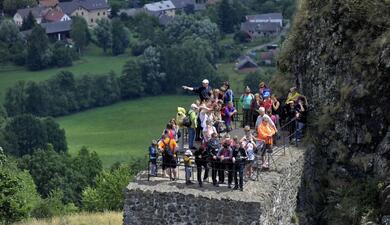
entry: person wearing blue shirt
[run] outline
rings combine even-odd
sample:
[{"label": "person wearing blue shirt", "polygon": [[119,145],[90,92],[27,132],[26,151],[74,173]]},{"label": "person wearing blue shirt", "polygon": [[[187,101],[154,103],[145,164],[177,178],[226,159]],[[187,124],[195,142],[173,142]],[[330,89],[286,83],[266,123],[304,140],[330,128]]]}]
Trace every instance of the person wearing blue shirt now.
[{"label": "person wearing blue shirt", "polygon": [[152,140],[151,146],[149,148],[150,169],[151,168],[150,174],[153,176],[157,176],[157,160],[158,156],[157,147],[157,142],[156,140]]}]

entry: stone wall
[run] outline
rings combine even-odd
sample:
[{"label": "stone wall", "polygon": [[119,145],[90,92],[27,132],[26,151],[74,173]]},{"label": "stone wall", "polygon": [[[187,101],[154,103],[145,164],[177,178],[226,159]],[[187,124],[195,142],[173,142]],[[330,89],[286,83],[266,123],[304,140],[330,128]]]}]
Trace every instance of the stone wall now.
[{"label": "stone wall", "polygon": [[225,187],[215,188],[207,184],[201,189],[196,186],[187,187],[179,181],[173,182],[158,180],[146,181],[141,179],[129,184],[125,192],[126,197],[124,209],[124,225],[143,224],[235,224],[290,225],[294,216],[297,202],[297,195],[302,175],[304,158],[304,151],[299,149],[293,149],[284,156],[278,159],[274,171],[261,173],[259,180],[246,183],[243,192],[230,190]]}]

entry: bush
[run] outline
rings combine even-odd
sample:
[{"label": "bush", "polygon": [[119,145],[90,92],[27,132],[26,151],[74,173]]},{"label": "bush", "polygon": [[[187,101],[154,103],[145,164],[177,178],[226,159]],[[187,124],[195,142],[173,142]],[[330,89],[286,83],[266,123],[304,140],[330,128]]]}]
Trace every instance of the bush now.
[{"label": "bush", "polygon": [[78,209],[73,203],[63,204],[63,199],[64,195],[62,191],[57,189],[56,189],[52,191],[51,192],[47,198],[40,201],[36,208],[32,211],[32,217],[39,218],[51,218],[57,216],[66,215],[77,212],[79,210]]},{"label": "bush", "polygon": [[15,162],[5,156],[1,149],[0,152],[0,210],[0,224],[7,224],[24,219],[29,217],[33,209],[36,208],[40,200],[40,198],[38,194],[33,180],[30,174],[26,171],[22,171],[18,169]]},{"label": "bush", "polygon": [[117,168],[114,168],[110,171],[105,171],[97,178],[96,187],[94,188],[88,187],[83,191],[82,200],[83,209],[89,211],[119,210],[122,210],[124,202],[123,191],[126,186],[141,169],[145,168],[145,162],[140,159],[132,160],[132,163],[129,165],[122,165]]},{"label": "bush", "polygon": [[271,74],[270,73],[266,71],[267,72],[255,71],[257,72],[247,74],[244,80],[244,86],[249,86],[253,93],[257,92],[258,91],[259,83],[263,81],[264,82],[267,84],[271,78]]}]

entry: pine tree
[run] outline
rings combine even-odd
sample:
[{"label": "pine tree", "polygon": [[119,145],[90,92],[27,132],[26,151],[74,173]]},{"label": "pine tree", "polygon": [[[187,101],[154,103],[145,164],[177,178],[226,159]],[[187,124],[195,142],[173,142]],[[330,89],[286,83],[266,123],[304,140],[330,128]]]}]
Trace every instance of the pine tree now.
[{"label": "pine tree", "polygon": [[219,24],[221,30],[225,33],[232,33],[234,30],[235,13],[234,10],[228,1],[229,0],[222,0],[218,8],[218,12]]},{"label": "pine tree", "polygon": [[36,21],[31,11],[29,11],[29,13],[27,17],[23,20],[23,23],[21,29],[22,31],[31,29],[35,26],[36,22]]},{"label": "pine tree", "polygon": [[27,41],[27,54],[26,61],[27,67],[31,70],[39,70],[44,68],[49,65],[51,56],[50,54],[49,47],[49,40],[44,29],[41,26],[37,25],[35,25]]}]

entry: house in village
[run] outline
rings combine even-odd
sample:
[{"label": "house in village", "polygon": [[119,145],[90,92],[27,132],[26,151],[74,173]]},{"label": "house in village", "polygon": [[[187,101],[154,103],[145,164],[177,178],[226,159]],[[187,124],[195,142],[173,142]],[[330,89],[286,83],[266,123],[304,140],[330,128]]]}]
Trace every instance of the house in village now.
[{"label": "house in village", "polygon": [[270,14],[250,15],[246,16],[246,21],[241,24],[241,31],[245,32],[246,33],[253,39],[257,37],[268,36],[274,36],[279,35],[281,31],[283,26],[283,18],[281,14],[279,13],[268,13]]},{"label": "house in village", "polygon": [[159,17],[159,16],[164,15],[172,17],[176,16],[175,15],[176,8],[172,2],[173,1],[167,0],[169,1],[163,1],[146,4],[144,6],[145,12],[151,15]]},{"label": "house in village", "polygon": [[241,72],[254,72],[258,69],[258,65],[257,64],[251,57],[247,56],[242,56],[238,58],[235,66],[235,70]]},{"label": "house in village", "polygon": [[19,26],[23,25],[23,21],[28,15],[31,12],[35,19],[38,24],[46,22],[51,22],[66,21],[71,20],[71,16],[80,16],[84,18],[89,26],[93,26],[96,25],[96,20],[104,18],[108,18],[110,8],[106,0],[75,0],[68,2],[58,2],[58,0],[41,0],[38,6],[31,8],[19,9],[14,16],[14,22]]},{"label": "house in village", "polygon": [[110,7],[107,2],[106,0],[74,0],[70,2],[61,2],[57,5],[62,11],[68,15],[73,16],[79,16],[84,18],[89,26],[95,26],[98,19],[108,18],[109,13],[110,11]]},{"label": "house in village", "polygon": [[72,22],[70,20],[68,21],[60,21],[48,23],[41,23],[40,25],[45,29],[46,33],[50,39],[55,40],[65,40],[70,37],[71,26]]}]

